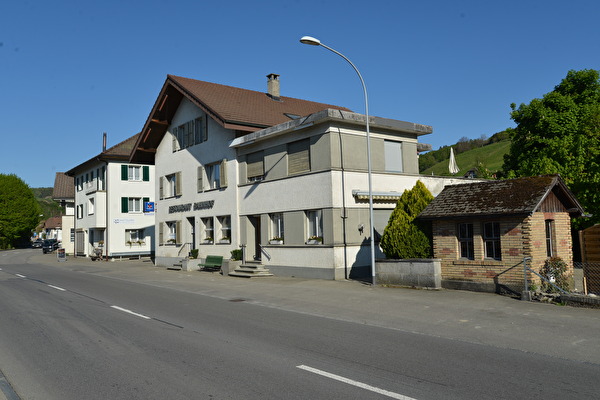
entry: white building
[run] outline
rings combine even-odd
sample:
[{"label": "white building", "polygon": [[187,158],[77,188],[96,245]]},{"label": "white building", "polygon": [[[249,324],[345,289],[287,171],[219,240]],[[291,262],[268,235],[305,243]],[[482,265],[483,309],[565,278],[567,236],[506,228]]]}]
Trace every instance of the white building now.
[{"label": "white building", "polygon": [[75,236],[74,223],[74,205],[75,197],[74,182],[73,178],[61,172],[57,172],[55,178],[53,190],[53,199],[58,202],[65,212],[61,217],[60,232],[57,233],[57,238],[61,243],[61,247],[64,248],[67,254],[74,254],[74,240]]},{"label": "white building", "polygon": [[104,257],[123,257],[152,255],[154,251],[154,229],[155,221],[153,205],[155,188],[153,165],[128,163],[129,156],[138,137],[138,134],[102,152],[70,170],[66,174],[74,178],[75,186],[75,211],[74,228],[75,254],[79,256],[92,256],[95,250],[101,252]]},{"label": "white building", "polygon": [[[192,249],[197,248],[200,256],[221,255],[228,259],[232,250],[245,248],[245,259],[258,262],[276,275],[336,279],[370,274],[368,187],[365,116],[340,107],[279,96],[279,75],[271,74],[268,78],[267,93],[252,91],[169,75],[139,136],[130,161],[156,164],[157,229],[156,264],[167,267],[176,264]],[[375,117],[370,117],[374,203],[374,223],[377,239],[385,227],[398,197],[420,178],[434,194],[438,194],[446,183],[460,180],[419,176],[417,154],[419,136],[433,132],[431,126]]]}]

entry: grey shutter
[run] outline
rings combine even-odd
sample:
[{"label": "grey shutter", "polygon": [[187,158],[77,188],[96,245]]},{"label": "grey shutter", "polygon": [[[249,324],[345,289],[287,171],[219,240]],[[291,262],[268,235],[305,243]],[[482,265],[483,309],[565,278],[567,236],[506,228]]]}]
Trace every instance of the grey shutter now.
[{"label": "grey shutter", "polygon": [[164,177],[160,177],[159,182],[159,199],[163,199],[164,197],[164,182],[165,178]]},{"label": "grey shutter", "polygon": [[160,222],[158,223],[159,231],[159,245],[162,245],[164,242],[163,237],[164,239],[164,223]]},{"label": "grey shutter", "polygon": [[226,168],[227,164],[227,160],[223,159],[221,163],[220,170],[220,178],[219,176],[220,182],[220,187],[223,188],[227,187],[227,170]]},{"label": "grey shutter", "polygon": [[177,244],[181,244],[182,243],[181,238],[181,221],[179,220],[177,221],[176,222],[176,242]]},{"label": "grey shutter", "polygon": [[176,191],[175,195],[177,196],[181,196],[182,195],[182,191],[181,186],[182,188],[181,181],[181,172],[177,172],[176,175],[175,180],[176,178],[175,187],[176,185],[175,191]]},{"label": "grey shutter", "polygon": [[198,166],[197,171],[197,191],[199,192],[203,192],[204,188],[203,184],[204,180],[203,178],[204,174],[204,170],[203,166]]},{"label": "grey shutter", "polygon": [[288,149],[288,174],[293,174],[310,171],[310,144],[309,139],[305,139],[295,142],[289,143],[287,147]]},{"label": "grey shutter", "polygon": [[246,155],[247,178],[260,177],[264,175],[264,159],[263,152],[257,152]]}]

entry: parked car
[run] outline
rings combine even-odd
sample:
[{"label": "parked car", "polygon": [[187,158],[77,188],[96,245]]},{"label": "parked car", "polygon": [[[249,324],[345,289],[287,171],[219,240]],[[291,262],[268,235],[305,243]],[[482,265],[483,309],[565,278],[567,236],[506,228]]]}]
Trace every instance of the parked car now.
[{"label": "parked car", "polygon": [[47,253],[52,252],[58,248],[59,244],[57,240],[55,239],[45,239],[43,242],[42,246],[43,254]]},{"label": "parked car", "polygon": [[32,248],[41,248],[43,244],[43,240],[42,239],[38,239],[32,242]]}]

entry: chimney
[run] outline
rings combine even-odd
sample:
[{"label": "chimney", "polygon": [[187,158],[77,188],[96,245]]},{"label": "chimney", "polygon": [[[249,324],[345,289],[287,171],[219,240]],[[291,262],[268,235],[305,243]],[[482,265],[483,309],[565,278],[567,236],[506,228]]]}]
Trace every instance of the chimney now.
[{"label": "chimney", "polygon": [[280,75],[272,73],[268,75],[267,76],[268,80],[267,85],[267,94],[274,100],[280,100],[280,84],[279,77]]},{"label": "chimney", "polygon": [[102,152],[105,152],[106,151],[107,141],[107,135],[105,131],[103,134],[103,139]]}]

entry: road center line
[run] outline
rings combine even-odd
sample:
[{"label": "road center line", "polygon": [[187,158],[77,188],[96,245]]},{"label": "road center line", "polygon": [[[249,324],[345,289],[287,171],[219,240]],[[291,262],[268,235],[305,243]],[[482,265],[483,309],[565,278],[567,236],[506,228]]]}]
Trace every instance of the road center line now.
[{"label": "road center line", "polygon": [[17,273],[17,274],[14,275],[21,278],[26,278],[26,276],[22,275]]},{"label": "road center line", "polygon": [[303,365],[299,365],[297,368],[310,372],[332,379],[351,385],[383,395],[392,398],[402,400],[416,400],[413,398],[372,386],[337,375],[331,373],[307,366]]},{"label": "road center line", "polygon": [[111,308],[124,312],[137,316],[141,318],[147,319],[151,319],[150,317],[134,312],[130,310],[126,309],[116,306],[112,305]]},{"label": "road center line", "polygon": [[56,286],[52,285],[48,285],[48,286],[57,290],[64,291],[66,291],[66,289]]}]

